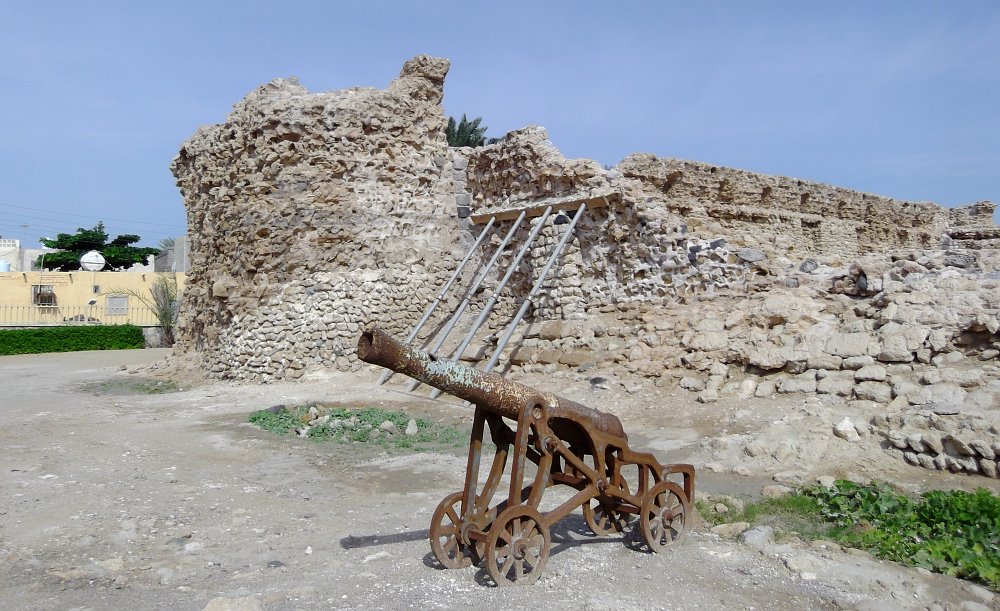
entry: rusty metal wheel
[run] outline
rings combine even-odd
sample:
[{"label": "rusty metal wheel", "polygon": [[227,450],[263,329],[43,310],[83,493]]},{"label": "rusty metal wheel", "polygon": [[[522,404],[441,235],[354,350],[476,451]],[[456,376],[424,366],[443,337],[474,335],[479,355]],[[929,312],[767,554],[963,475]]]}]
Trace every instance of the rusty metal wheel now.
[{"label": "rusty metal wheel", "polygon": [[583,504],[583,515],[588,526],[595,535],[604,537],[623,532],[629,525],[632,518],[631,514],[621,512],[616,510],[618,501],[611,498],[596,497]]},{"label": "rusty metal wheel", "polygon": [[686,532],[686,519],[689,512],[688,501],[682,489],[674,482],[662,481],[654,486],[647,494],[642,504],[640,512],[640,519],[642,532],[647,543],[653,552],[660,552],[672,543],[682,538]]},{"label": "rusty metal wheel", "polygon": [[534,509],[524,506],[518,506],[507,509],[499,516],[490,529],[486,545],[486,569],[494,581],[498,586],[521,585],[528,585],[537,581],[547,562],[551,545],[549,529],[543,525],[541,515]]},{"label": "rusty metal wheel", "polygon": [[473,561],[469,554],[467,546],[462,543],[460,534],[462,522],[459,514],[463,493],[459,491],[449,495],[440,502],[433,514],[429,534],[431,548],[438,561],[446,568],[452,569],[463,568],[471,565]]}]

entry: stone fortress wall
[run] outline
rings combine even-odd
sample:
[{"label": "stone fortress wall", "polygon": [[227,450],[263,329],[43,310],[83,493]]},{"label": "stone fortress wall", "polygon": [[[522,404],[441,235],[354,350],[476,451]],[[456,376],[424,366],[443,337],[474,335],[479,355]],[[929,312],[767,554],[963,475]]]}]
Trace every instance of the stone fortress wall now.
[{"label": "stone fortress wall", "polygon": [[[950,210],[929,203],[901,201],[805,181],[638,153],[609,169],[591,160],[566,160],[539,126],[513,131],[495,144],[474,149],[448,148],[441,102],[448,60],[420,56],[409,61],[387,89],[362,88],[311,94],[293,79],[272,81],[237,103],[223,124],[199,128],[170,165],[187,207],[191,264],[178,332],[177,354],[212,377],[264,382],[295,378],[326,368],[361,369],[353,349],[362,326],[372,321],[404,338],[460,262],[490,214],[500,219],[457,283],[467,288],[521,210],[532,211],[513,243],[523,244],[547,205],[571,214],[584,201],[587,209],[500,365],[530,371],[601,370],[695,393],[698,400],[799,393],[890,409],[867,422],[838,424],[837,434],[854,442],[872,438],[914,465],[997,477],[1000,445],[1000,235],[990,201]],[[476,362],[493,346],[538,277],[566,226],[551,216],[498,299],[496,310],[462,358]],[[480,290],[469,296],[474,319],[514,257],[515,248],[504,253]],[[437,330],[464,293],[452,291],[425,329]],[[760,445],[750,444],[746,455],[762,457]],[[794,448],[784,447],[775,456],[794,457]]]},{"label": "stone fortress wall", "polygon": [[[810,260],[843,266],[860,255],[893,249],[938,247],[950,233],[972,238],[954,243],[983,245],[984,232],[997,231],[991,217],[994,207],[989,201],[953,210],[924,202],[908,202],[792,178],[769,176],[696,162],[657,158],[648,154],[633,154],[609,170],[592,160],[564,158],[541,127],[530,127],[511,132],[496,144],[474,149],[459,149],[456,178],[459,201],[468,206],[473,219],[483,220],[490,215],[550,204],[572,210],[585,200],[590,206],[535,311],[540,319],[578,317],[630,301],[660,305],[683,301],[702,293],[746,287],[754,275],[774,275],[780,266]],[[534,249],[514,290],[523,295],[548,256],[549,248]],[[546,232],[545,246],[556,242],[557,228]],[[500,224],[494,231],[504,233],[509,224]]]},{"label": "stone fortress wall", "polygon": [[[523,241],[546,204],[572,211],[583,201],[589,206],[516,339],[511,364],[522,367],[578,366],[583,361],[616,363],[633,373],[657,377],[672,367],[707,372],[706,362],[798,376],[808,360],[789,337],[751,335],[748,344],[668,320],[682,305],[725,297],[751,299],[770,290],[851,292],[864,278],[863,294],[910,274],[935,273],[958,261],[957,269],[990,272],[993,258],[983,255],[921,259],[919,255],[856,263],[866,253],[945,246],[987,254],[998,234],[989,201],[950,211],[929,203],[906,202],[803,181],[636,153],[609,170],[592,160],[566,160],[539,126],[513,131],[496,144],[474,149],[449,149],[444,136],[445,119],[441,103],[448,61],[422,56],[409,61],[387,89],[362,88],[312,94],[295,81],[279,79],[256,90],[236,105],[224,123],[198,129],[171,164],[186,204],[191,235],[191,269],[179,332],[179,348],[213,377],[263,381],[297,377],[322,368],[358,369],[353,349],[360,327],[373,320],[397,336],[406,335],[474,240],[486,215],[501,215],[487,244],[495,245],[511,225],[510,212],[532,207],[534,217],[520,229],[515,244]],[[499,300],[497,310],[467,356],[479,354],[494,341],[536,279],[564,227],[551,218]],[[514,254],[507,252],[473,300],[473,314],[483,304]],[[490,246],[475,255],[459,284],[467,283],[492,250]],[[461,294],[454,292],[427,329],[436,328]],[[716,355],[723,340],[729,352]],[[862,323],[840,320],[852,329]]]},{"label": "stone fortress wall", "polygon": [[302,376],[307,370],[327,367],[360,368],[353,351],[361,324],[374,319],[397,336],[406,333],[466,250],[470,233],[454,219],[452,161],[444,135],[446,123],[440,103],[449,61],[422,56],[406,62],[398,78],[383,90],[364,88],[312,94],[294,80],[279,79],[263,86],[236,104],[224,123],[200,128],[182,147],[171,167],[185,201],[190,236],[191,268],[178,331],[178,351],[186,353],[213,377],[264,381]]}]

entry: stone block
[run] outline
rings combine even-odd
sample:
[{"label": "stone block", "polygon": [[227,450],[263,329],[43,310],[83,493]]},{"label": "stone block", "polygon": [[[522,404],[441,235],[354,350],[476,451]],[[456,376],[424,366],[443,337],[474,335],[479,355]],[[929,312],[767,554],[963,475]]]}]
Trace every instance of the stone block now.
[{"label": "stone block", "polygon": [[906,338],[901,335],[890,335],[892,336],[883,337],[880,342],[880,351],[877,357],[879,361],[886,362],[910,362],[914,360],[914,354],[907,346]]},{"label": "stone block", "polygon": [[601,354],[595,351],[587,350],[567,350],[562,353],[558,359],[558,363],[573,367],[578,367],[588,362],[593,363],[599,362],[601,358]]},{"label": "stone block", "polygon": [[539,329],[538,336],[540,339],[549,341],[561,339],[566,336],[568,330],[564,320],[554,320],[542,323]]},{"label": "stone block", "polygon": [[819,354],[815,355],[810,355],[807,360],[807,367],[810,369],[837,370],[841,368],[843,361],[843,357],[826,354]]},{"label": "stone block", "polygon": [[781,381],[778,386],[778,392],[783,394],[788,393],[809,393],[816,392],[817,388],[817,382],[814,378],[795,376],[797,377],[787,378]]},{"label": "stone block", "polygon": [[890,385],[881,382],[871,381],[865,381],[857,384],[854,389],[854,394],[857,399],[871,401],[879,403],[889,403],[892,398]]},{"label": "stone block", "polygon": [[833,355],[844,357],[852,357],[869,355],[872,350],[873,339],[871,335],[867,333],[834,333],[828,340],[825,348],[825,352]]},{"label": "stone block", "polygon": [[865,355],[866,356],[858,356],[845,358],[843,361],[843,369],[853,370],[857,370],[867,366],[873,365],[875,361],[873,357]]},{"label": "stone block", "polygon": [[687,391],[698,392],[704,390],[706,386],[705,380],[692,376],[685,376],[680,381],[679,386]]},{"label": "stone block", "polygon": [[924,387],[929,390],[930,395],[930,399],[929,403],[944,403],[958,406],[962,404],[967,396],[967,392],[957,385],[946,383],[941,383]]},{"label": "stone block", "polygon": [[758,383],[754,392],[754,396],[760,398],[772,397],[776,392],[776,383],[771,380],[764,380]]},{"label": "stone block", "polygon": [[715,331],[707,331],[705,332],[696,332],[687,345],[690,349],[706,352],[712,352],[726,349],[729,345],[729,337],[725,332]]},{"label": "stone block", "polygon": [[537,362],[543,364],[553,364],[558,363],[563,354],[562,351],[555,349],[543,349],[538,352]]},{"label": "stone block", "polygon": [[854,380],[844,377],[834,377],[830,376],[823,379],[818,382],[816,392],[822,394],[832,394],[846,397],[852,395],[854,388]]},{"label": "stone block", "polygon": [[532,363],[533,362],[537,362],[538,354],[537,350],[523,347],[518,347],[512,354],[510,358],[511,363],[519,366]]},{"label": "stone block", "polygon": [[854,378],[856,382],[873,381],[882,382],[886,380],[886,371],[884,367],[877,365],[868,365],[858,369],[855,373]]}]

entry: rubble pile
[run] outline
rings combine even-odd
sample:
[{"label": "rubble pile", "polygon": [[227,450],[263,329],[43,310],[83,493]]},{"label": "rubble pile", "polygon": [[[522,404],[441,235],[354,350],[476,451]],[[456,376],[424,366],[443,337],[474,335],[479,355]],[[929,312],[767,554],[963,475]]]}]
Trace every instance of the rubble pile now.
[{"label": "rubble pile", "polygon": [[885,414],[873,417],[871,422],[873,430],[886,440],[885,447],[887,452],[913,465],[936,470],[945,470],[955,473],[978,474],[997,479],[1000,460],[1000,417],[962,414],[960,410],[948,407],[936,407],[931,409]]}]

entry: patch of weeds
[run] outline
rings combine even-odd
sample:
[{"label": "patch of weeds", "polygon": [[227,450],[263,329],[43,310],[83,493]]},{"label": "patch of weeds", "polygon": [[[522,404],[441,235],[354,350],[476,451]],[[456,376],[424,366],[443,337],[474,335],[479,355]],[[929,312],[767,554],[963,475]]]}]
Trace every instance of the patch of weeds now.
[{"label": "patch of weeds", "polygon": [[279,411],[262,410],[255,412],[250,415],[249,422],[263,429],[279,435],[287,435],[293,432],[294,428],[300,424],[299,416],[297,416],[293,413],[283,409]]},{"label": "patch of weeds", "polygon": [[138,378],[131,377],[125,378],[112,379],[84,384],[81,388],[84,392],[88,392],[97,395],[142,395],[163,394],[177,392],[181,390],[176,382],[172,380],[156,380],[145,378]]},{"label": "patch of weeds", "polygon": [[717,513],[714,508],[715,502],[709,503],[698,499],[695,504],[698,511],[710,526],[726,523],[745,522],[752,524],[760,524],[772,526],[779,534],[784,533],[793,534],[812,539],[827,538],[831,527],[824,520],[817,502],[812,498],[804,494],[791,494],[776,498],[767,498],[756,501],[745,501],[742,511],[734,510],[731,506],[729,512]]},{"label": "patch of weeds", "polygon": [[696,501],[696,507],[709,525],[738,522],[770,525],[776,529],[814,539],[828,539],[847,546],[868,550],[877,557],[981,583],[995,590],[1000,590],[1000,497],[982,488],[973,493],[958,490],[927,492],[916,498],[906,496],[887,483],[864,485],[838,479],[831,488],[813,486],[783,497],[744,503],[742,511],[715,512],[714,502]]},{"label": "patch of weeds", "polygon": [[803,493],[816,500],[824,518],[834,526],[832,532],[834,540],[852,546],[869,550],[879,557],[982,583],[995,590],[1000,590],[1000,498],[982,487],[973,493],[959,490],[926,492],[916,499],[901,494],[885,482],[865,486],[846,481],[837,481],[831,490],[820,487],[805,489]]},{"label": "patch of weeds", "polygon": [[[364,443],[382,446],[409,449],[417,451],[462,445],[466,440],[468,434],[455,427],[422,418],[416,418],[402,411],[391,411],[376,407],[356,409],[318,404],[258,411],[250,415],[250,422],[264,429],[283,435],[296,433],[318,442],[329,441],[344,443]],[[411,419],[416,423],[417,433],[406,436],[405,432]],[[393,431],[384,430],[383,425]],[[388,421],[392,426],[385,425]]]}]

